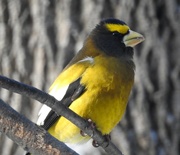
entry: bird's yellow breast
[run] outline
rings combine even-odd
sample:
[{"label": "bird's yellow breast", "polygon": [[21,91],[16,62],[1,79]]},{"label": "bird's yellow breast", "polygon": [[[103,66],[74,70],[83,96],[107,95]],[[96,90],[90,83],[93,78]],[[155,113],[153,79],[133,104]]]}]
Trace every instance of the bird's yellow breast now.
[{"label": "bird's yellow breast", "polygon": [[[97,129],[101,131],[103,135],[104,134],[109,134],[111,131],[117,124],[121,119],[123,115],[126,108],[128,98],[133,84],[134,78],[134,71],[132,66],[124,60],[120,60],[114,57],[110,57],[99,55],[94,58],[94,63],[86,69],[82,75],[81,84],[86,85],[86,91],[77,99],[70,105],[70,109],[71,109],[84,118],[92,120],[96,125]],[[62,117],[49,129],[49,132],[55,136],[58,139],[65,142],[71,142],[76,143],[81,141],[85,138],[80,135],[80,130],[74,125],[66,119]]]}]

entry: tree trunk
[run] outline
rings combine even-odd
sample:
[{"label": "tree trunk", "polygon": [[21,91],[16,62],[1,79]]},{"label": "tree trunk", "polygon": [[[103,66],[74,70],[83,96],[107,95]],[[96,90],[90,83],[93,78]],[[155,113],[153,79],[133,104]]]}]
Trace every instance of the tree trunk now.
[{"label": "tree trunk", "polygon": [[[157,0],[138,0],[134,1],[128,0],[124,1],[96,0],[93,1],[89,0],[32,0],[28,1],[24,0],[0,0],[0,74],[31,85],[48,92],[48,88],[66,64],[70,61],[73,56],[82,46],[87,35],[96,24],[103,18],[112,17],[120,19],[124,21],[134,30],[143,34],[146,38],[145,42],[139,45],[135,49],[135,54],[134,58],[136,66],[135,84],[132,92],[124,119],[121,122],[112,132],[112,139],[125,155],[178,155],[180,151],[180,136],[179,132],[180,126],[180,33],[180,2],[177,0],[167,0],[163,1]],[[12,107],[31,120],[36,121],[39,108],[41,104],[22,96],[14,94],[3,89],[0,89],[0,98],[11,104]],[[17,155],[22,154],[23,150],[16,145],[5,136],[0,134],[0,154],[5,155]],[[99,149],[93,149],[98,153]],[[93,154],[91,150],[88,154]]]}]

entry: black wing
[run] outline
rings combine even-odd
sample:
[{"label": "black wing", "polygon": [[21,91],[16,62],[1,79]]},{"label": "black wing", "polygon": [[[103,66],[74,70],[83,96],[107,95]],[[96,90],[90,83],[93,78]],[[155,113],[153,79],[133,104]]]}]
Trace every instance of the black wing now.
[{"label": "black wing", "polygon": [[[79,79],[70,84],[67,90],[65,95],[61,101],[65,106],[69,107],[74,100],[75,100],[83,94],[85,90],[85,86],[81,85],[80,82],[81,78],[79,78]],[[42,127],[46,130],[47,130],[62,116],[55,114],[57,113],[52,110],[51,110],[44,121],[44,125],[40,126]]]}]

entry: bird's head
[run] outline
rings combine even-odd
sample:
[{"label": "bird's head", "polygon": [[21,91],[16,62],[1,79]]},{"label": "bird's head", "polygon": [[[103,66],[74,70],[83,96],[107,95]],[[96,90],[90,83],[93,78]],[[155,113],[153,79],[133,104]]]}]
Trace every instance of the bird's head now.
[{"label": "bird's head", "polygon": [[120,20],[116,19],[113,19],[109,18],[111,19],[106,19],[101,21],[95,28],[90,35],[96,46],[98,48],[102,51],[111,56],[122,56],[125,54],[123,53],[127,51],[126,49],[130,48],[130,49],[143,41],[144,41],[144,37],[140,34],[134,31],[130,30],[129,26],[124,22]]}]

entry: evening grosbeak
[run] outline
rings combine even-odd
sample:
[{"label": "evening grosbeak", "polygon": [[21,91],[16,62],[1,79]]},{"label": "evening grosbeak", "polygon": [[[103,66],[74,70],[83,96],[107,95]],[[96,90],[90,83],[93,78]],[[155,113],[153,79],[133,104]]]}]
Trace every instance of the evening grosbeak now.
[{"label": "evening grosbeak", "polygon": [[[76,113],[85,119],[90,119],[95,125],[98,130],[104,135],[109,134],[121,119],[125,111],[127,104],[129,95],[134,82],[134,72],[135,66],[133,60],[133,47],[138,44],[144,41],[144,37],[140,34],[131,30],[127,24],[121,20],[109,18],[101,21],[92,31],[86,39],[83,46],[77,54],[63,70],[54,82],[50,88],[49,94],[53,96],[58,100],[63,100],[64,104]],[[78,127],[65,118],[57,115],[50,107],[43,105],[39,113],[37,124],[45,128],[53,136],[59,140],[66,143],[80,144],[85,142],[91,138],[88,136],[82,136]]]}]

